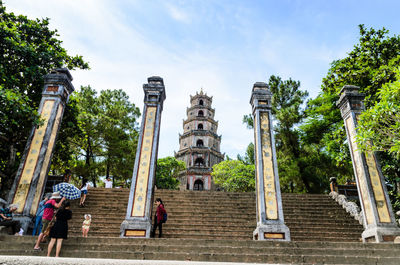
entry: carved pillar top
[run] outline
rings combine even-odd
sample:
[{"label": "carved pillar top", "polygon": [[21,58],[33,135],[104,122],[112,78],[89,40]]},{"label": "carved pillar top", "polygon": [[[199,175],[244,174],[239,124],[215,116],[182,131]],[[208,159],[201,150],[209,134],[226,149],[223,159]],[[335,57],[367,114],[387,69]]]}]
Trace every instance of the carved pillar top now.
[{"label": "carved pillar top", "polygon": [[165,89],[163,81],[164,80],[160,77],[156,76],[153,76],[148,78],[148,83],[143,85],[143,89],[145,94],[144,101],[145,105],[160,105],[162,111],[163,106],[163,103],[166,97]]},{"label": "carved pillar top", "polygon": [[355,113],[360,113],[365,109],[363,101],[365,97],[365,94],[359,92],[359,86],[346,85],[341,89],[340,93],[340,97],[336,104],[339,109],[340,107],[341,114],[343,118],[347,117],[350,111],[357,112]]},{"label": "carved pillar top", "polygon": [[66,102],[68,100],[69,96],[75,89],[71,82],[73,79],[68,69],[66,68],[58,68],[53,70],[48,74],[44,76],[44,88],[42,94],[45,97],[58,97]]},{"label": "carved pillar top", "polygon": [[253,110],[253,114],[256,109],[271,109],[272,107],[271,103],[272,93],[269,89],[269,85],[263,82],[256,82],[253,86],[252,93],[250,101],[250,105],[251,103]]}]

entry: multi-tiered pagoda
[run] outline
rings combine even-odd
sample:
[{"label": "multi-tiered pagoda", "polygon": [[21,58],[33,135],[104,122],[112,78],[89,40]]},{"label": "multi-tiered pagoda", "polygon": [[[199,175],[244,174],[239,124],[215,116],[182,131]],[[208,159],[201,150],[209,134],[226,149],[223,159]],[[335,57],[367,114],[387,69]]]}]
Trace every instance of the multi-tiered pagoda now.
[{"label": "multi-tiered pagoda", "polygon": [[175,155],[176,158],[185,162],[187,169],[181,177],[181,189],[196,190],[210,190],[214,189],[213,181],[211,175],[213,165],[219,163],[224,159],[224,155],[220,151],[221,136],[217,135],[218,122],[214,120],[215,109],[211,107],[212,101],[212,97],[208,97],[202,90],[194,96],[190,96],[191,105],[187,110],[187,119],[183,121],[183,134],[179,136],[180,149]]}]

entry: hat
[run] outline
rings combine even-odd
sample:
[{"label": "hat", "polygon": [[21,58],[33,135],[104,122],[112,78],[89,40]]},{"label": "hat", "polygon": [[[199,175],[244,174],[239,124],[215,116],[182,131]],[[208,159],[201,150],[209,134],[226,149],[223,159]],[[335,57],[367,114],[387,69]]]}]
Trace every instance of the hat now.
[{"label": "hat", "polygon": [[89,214],[85,214],[84,216],[85,220],[88,215],[89,219],[91,219],[91,215]]},{"label": "hat", "polygon": [[52,193],[52,194],[50,198],[51,199],[59,199],[63,198],[60,196],[60,192],[56,192]]},{"label": "hat", "polygon": [[11,204],[10,206],[9,204],[9,209],[13,208],[18,209],[19,207],[19,205],[17,204]]}]

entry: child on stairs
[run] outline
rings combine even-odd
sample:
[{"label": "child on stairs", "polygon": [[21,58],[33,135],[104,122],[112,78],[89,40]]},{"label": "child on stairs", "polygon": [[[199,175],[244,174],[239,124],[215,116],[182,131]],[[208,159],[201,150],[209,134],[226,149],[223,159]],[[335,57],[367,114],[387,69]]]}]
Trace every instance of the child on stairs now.
[{"label": "child on stairs", "polygon": [[85,218],[83,222],[82,229],[82,236],[84,237],[88,237],[88,233],[90,228],[91,220],[91,215],[89,214],[85,214],[84,217]]}]

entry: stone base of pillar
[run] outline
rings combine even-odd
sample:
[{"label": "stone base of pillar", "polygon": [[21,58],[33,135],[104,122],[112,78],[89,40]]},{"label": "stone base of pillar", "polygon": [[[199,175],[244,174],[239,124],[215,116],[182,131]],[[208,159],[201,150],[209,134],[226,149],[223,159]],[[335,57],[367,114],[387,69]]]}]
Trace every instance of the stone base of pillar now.
[{"label": "stone base of pillar", "polygon": [[259,240],[278,241],[291,241],[290,232],[289,228],[284,224],[257,224],[257,228],[254,230],[253,235],[253,240]]},{"label": "stone base of pillar", "polygon": [[152,228],[151,221],[151,220],[146,219],[148,220],[139,219],[141,220],[133,219],[126,219],[122,222],[120,230],[120,237],[125,237],[146,238],[150,238],[151,228]]},{"label": "stone base of pillar", "polygon": [[30,225],[32,222],[32,217],[28,216],[24,216],[20,215],[21,216],[13,216],[13,220],[16,220],[20,222],[21,226],[21,227],[24,231],[24,234],[27,234],[28,229]]},{"label": "stone base of pillar", "polygon": [[397,238],[396,237],[400,236],[400,229],[397,227],[373,227],[365,229],[361,236],[362,236],[363,243],[371,243],[390,242],[395,242],[393,241]]}]

